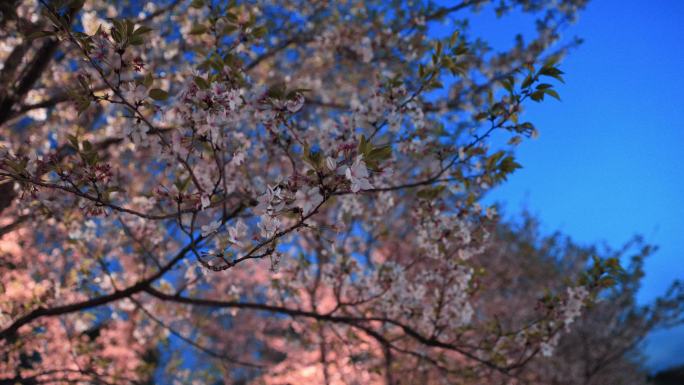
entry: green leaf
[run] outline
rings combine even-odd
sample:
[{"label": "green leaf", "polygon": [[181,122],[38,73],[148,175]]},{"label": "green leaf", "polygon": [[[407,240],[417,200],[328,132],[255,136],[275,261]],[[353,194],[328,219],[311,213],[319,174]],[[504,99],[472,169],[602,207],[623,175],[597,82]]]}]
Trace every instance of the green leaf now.
[{"label": "green leaf", "polygon": [[201,24],[196,24],[194,25],[193,25],[189,33],[192,35],[199,35],[204,33],[208,31],[207,27]]},{"label": "green leaf", "polygon": [[149,96],[154,99],[160,101],[166,100],[168,97],[168,93],[165,91],[161,89],[157,88],[154,88],[149,91]]},{"label": "green leaf", "polygon": [[222,61],[218,60],[210,60],[209,63],[210,67],[214,69],[215,71],[219,72],[223,69],[223,65]]},{"label": "green leaf", "polygon": [[530,94],[530,98],[534,101],[539,102],[543,100],[544,98],[545,93],[544,90],[539,90]]},{"label": "green leaf", "polygon": [[222,32],[225,35],[229,35],[236,31],[239,28],[236,26],[231,24],[227,24],[223,27]]},{"label": "green leaf", "polygon": [[133,32],[133,35],[142,35],[151,32],[153,29],[146,26],[142,26],[138,28]]},{"label": "green leaf", "polygon": [[416,194],[418,198],[420,198],[428,200],[432,200],[439,196],[441,192],[445,190],[446,187],[444,185],[440,185],[433,188],[427,188],[420,190]]},{"label": "green leaf", "polygon": [[563,83],[564,83],[564,81],[562,77],[563,72],[559,69],[556,67],[550,67],[546,66],[541,69],[540,68],[539,74],[545,76],[551,77],[556,79]]},{"label": "green leaf", "polygon": [[533,83],[534,79],[534,78],[531,73],[529,74],[528,74],[522,83],[521,87],[524,89],[527,88]]},{"label": "green leaf", "polygon": [[281,99],[285,98],[287,90],[284,82],[279,82],[270,86],[266,93],[267,96],[271,98],[280,100]]},{"label": "green leaf", "polygon": [[522,137],[517,135],[509,139],[509,140],[507,143],[510,145],[517,145],[521,143],[522,141]]},{"label": "green leaf", "polygon": [[121,35],[118,29],[114,28],[111,31],[111,35],[114,41],[118,43],[119,43],[123,40],[122,39]]},{"label": "green leaf", "polygon": [[74,135],[69,134],[68,133],[67,138],[71,145],[75,150],[78,150],[79,146],[79,142],[78,137]]},{"label": "green leaf", "polygon": [[425,66],[421,63],[419,63],[419,65],[418,74],[420,78],[425,78],[426,70]]},{"label": "green leaf", "polygon": [[83,144],[83,148],[84,152],[91,152],[93,148],[93,147],[90,141],[86,140],[82,142]]},{"label": "green leaf", "polygon": [[126,19],[125,22],[125,36],[127,36],[127,37],[132,35],[134,31],[135,25],[132,20]]},{"label": "green leaf", "polygon": [[456,43],[458,39],[459,35],[459,30],[455,30],[453,34],[451,36],[449,42],[451,47],[455,46]]},{"label": "green leaf", "polygon": [[514,78],[511,76],[510,76],[503,79],[500,82],[509,93],[512,93],[514,89]]},{"label": "green leaf", "polygon": [[560,101],[561,100],[559,95],[555,90],[551,89],[545,89],[544,92],[548,95]]},{"label": "green leaf", "polygon": [[266,35],[267,31],[267,30],[266,26],[261,26],[254,28],[252,31],[252,36],[254,36],[256,38],[260,38]]},{"label": "green leaf", "polygon": [[503,159],[499,165],[499,170],[502,172],[506,173],[510,173],[516,170],[516,169],[523,168],[521,167],[523,166],[516,162],[513,156],[508,156]]},{"label": "green leaf", "polygon": [[436,80],[432,80],[430,84],[428,86],[429,89],[440,89],[444,88],[443,84],[438,80],[434,79]]},{"label": "green leaf", "polygon": [[53,32],[49,31],[37,31],[32,33],[27,36],[26,37],[27,40],[32,40],[44,37],[53,36],[54,34]]},{"label": "green leaf", "polygon": [[368,160],[380,162],[391,158],[392,154],[392,147],[388,145],[372,149],[368,154],[367,157]]},{"label": "green leaf", "polygon": [[498,151],[490,156],[487,160],[485,166],[486,170],[492,170],[501,158],[505,155],[505,151]]},{"label": "green leaf", "polygon": [[129,44],[133,45],[134,46],[142,45],[144,42],[144,40],[142,36],[140,35],[132,35],[129,40]]},{"label": "green leaf", "polygon": [[194,80],[198,87],[201,89],[205,90],[209,88],[209,83],[203,78],[199,76],[195,76]]},{"label": "green leaf", "polygon": [[488,112],[482,111],[484,112],[480,112],[475,115],[474,116],[473,118],[478,121],[484,120],[485,119],[489,116]]},{"label": "green leaf", "polygon": [[295,98],[298,94],[312,91],[311,89],[303,88],[295,88],[297,89],[292,89],[288,91],[285,97],[285,98],[289,100]]},{"label": "green leaf", "polygon": [[188,177],[184,179],[176,179],[174,182],[174,184],[177,188],[180,193],[184,192],[188,186],[191,179],[192,178]]},{"label": "green leaf", "polygon": [[555,55],[553,55],[546,59],[544,63],[544,67],[555,67],[556,65],[560,60],[562,56],[563,55],[557,54]]},{"label": "green leaf", "polygon": [[124,30],[124,26],[120,20],[116,19],[108,19],[112,22],[113,26],[113,29],[119,32],[125,31]]},{"label": "green leaf", "polygon": [[148,72],[145,76],[142,82],[142,85],[146,88],[150,88],[153,82],[153,77],[151,72]]},{"label": "green leaf", "polygon": [[359,153],[364,155],[366,158],[372,149],[372,143],[368,142],[365,136],[366,135],[362,135],[358,145],[358,149],[357,149]]}]

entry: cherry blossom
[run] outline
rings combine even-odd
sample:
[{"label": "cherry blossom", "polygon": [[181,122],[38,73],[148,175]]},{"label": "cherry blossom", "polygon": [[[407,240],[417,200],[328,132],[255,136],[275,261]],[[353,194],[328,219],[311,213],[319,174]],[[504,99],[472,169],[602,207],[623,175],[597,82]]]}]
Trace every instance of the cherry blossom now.
[{"label": "cherry blossom", "polygon": [[141,101],[145,99],[147,95],[147,89],[142,85],[137,85],[134,83],[127,83],[124,96],[125,95],[126,99],[132,101],[136,103]]},{"label": "cherry blossom", "polygon": [[295,205],[301,208],[305,216],[309,214],[323,202],[323,198],[318,187],[310,187],[312,188],[298,190],[295,196]]},{"label": "cherry blossom", "polygon": [[276,217],[273,217],[267,214],[260,216],[259,227],[261,231],[261,236],[266,239],[273,237],[277,233],[280,228],[281,224],[280,220]]},{"label": "cherry blossom", "polygon": [[[505,0],[497,10],[503,17],[513,9],[538,19],[531,33],[508,50],[495,51],[464,22],[475,10],[494,11],[498,4],[467,1],[447,6],[432,2],[326,1],[229,2],[195,1],[133,2],[127,5],[100,1],[52,3],[17,1],[16,15],[2,21],[0,109],[0,294],[0,383],[220,383],[275,384],[550,383],[549,364],[575,369],[561,360],[572,355],[565,342],[576,338],[598,301],[616,281],[619,291],[629,286],[612,255],[590,260],[569,249],[561,267],[555,250],[512,227],[481,199],[518,169],[516,145],[538,134],[523,107],[557,94],[554,88],[562,78],[560,58],[575,42],[565,42],[559,31],[584,6],[584,0]],[[677,307],[675,300],[661,302],[660,314]],[[594,315],[594,335],[604,328],[599,316]]]},{"label": "cherry blossom", "polygon": [[360,155],[355,158],[355,159],[352,165],[345,168],[345,176],[351,183],[351,191],[355,193],[364,190],[372,189],[373,187],[368,180],[369,174],[362,156]]},{"label": "cherry blossom", "polygon": [[201,227],[201,231],[202,235],[206,237],[207,236],[215,232],[219,229],[221,225],[221,221],[214,221],[206,225],[202,226]]},{"label": "cherry blossom", "polygon": [[238,219],[234,226],[228,227],[228,241],[238,247],[242,247],[244,239],[247,235],[248,231],[248,228],[244,222],[240,219]]}]

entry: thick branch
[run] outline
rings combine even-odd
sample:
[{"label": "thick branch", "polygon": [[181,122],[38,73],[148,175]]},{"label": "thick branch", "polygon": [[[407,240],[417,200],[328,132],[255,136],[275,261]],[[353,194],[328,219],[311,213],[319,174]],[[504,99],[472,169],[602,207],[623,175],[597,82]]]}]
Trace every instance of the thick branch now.
[{"label": "thick branch", "polygon": [[161,269],[151,276],[141,281],[134,285],[122,290],[116,291],[110,294],[75,303],[49,308],[40,307],[14,321],[10,326],[0,332],[0,341],[7,339],[14,335],[20,327],[26,325],[39,318],[57,316],[85,310],[103,305],[131,296],[142,291],[154,282],[160,278],[181,260],[194,247],[197,242],[201,241],[201,237],[196,240],[182,249],[176,256]]}]

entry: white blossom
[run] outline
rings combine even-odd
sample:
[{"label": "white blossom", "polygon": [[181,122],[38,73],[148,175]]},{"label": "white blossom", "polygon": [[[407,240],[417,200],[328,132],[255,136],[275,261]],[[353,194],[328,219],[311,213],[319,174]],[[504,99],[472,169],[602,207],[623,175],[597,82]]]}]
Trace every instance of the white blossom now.
[{"label": "white blossom", "polygon": [[211,201],[208,195],[202,194],[201,199],[201,206],[202,210],[206,209],[207,208],[211,205]]},{"label": "white blossom", "polygon": [[305,100],[304,96],[298,93],[292,99],[288,100],[285,104],[285,106],[290,113],[295,113],[301,109],[303,107]]},{"label": "white blossom", "polygon": [[126,85],[126,89],[124,91],[124,95],[127,101],[131,103],[135,103],[141,101],[145,99],[147,93],[147,89],[142,85],[138,85],[134,82],[130,82]]},{"label": "white blossom", "polygon": [[247,235],[248,228],[242,219],[238,219],[234,226],[228,228],[228,241],[238,247],[242,247],[242,241]]},{"label": "white blossom", "polygon": [[254,212],[259,215],[263,215],[265,213],[273,214],[273,213],[281,210],[285,205],[282,189],[277,186],[275,187],[267,186],[266,192],[257,198],[258,204],[257,206],[253,208]]},{"label": "white blossom", "polygon": [[302,208],[303,214],[305,216],[309,214],[323,201],[323,197],[320,193],[319,187],[312,187],[306,190],[303,188],[298,190],[295,196],[295,206]]},{"label": "white blossom", "polygon": [[202,236],[206,237],[207,236],[215,232],[216,232],[221,225],[221,221],[219,219],[201,227],[201,230]]},{"label": "white blossom", "polygon": [[267,239],[273,237],[278,231],[280,227],[280,221],[277,217],[273,217],[269,215],[262,215],[260,218],[260,222],[258,226],[260,228],[262,237]]},{"label": "white blossom", "polygon": [[326,167],[331,171],[335,171],[337,168],[337,162],[334,158],[330,157],[326,157]]},{"label": "white blossom", "polygon": [[345,173],[346,178],[351,182],[351,191],[355,193],[362,190],[368,190],[373,188],[368,179],[369,175],[366,165],[363,159],[362,155],[358,155],[355,160],[351,166],[347,166]]},{"label": "white blossom", "polygon": [[587,298],[589,294],[588,290],[583,286],[579,286],[575,287],[568,287],[566,290],[567,297],[562,308],[562,317],[566,330],[573,321],[581,315],[581,311],[584,305],[584,302]]}]

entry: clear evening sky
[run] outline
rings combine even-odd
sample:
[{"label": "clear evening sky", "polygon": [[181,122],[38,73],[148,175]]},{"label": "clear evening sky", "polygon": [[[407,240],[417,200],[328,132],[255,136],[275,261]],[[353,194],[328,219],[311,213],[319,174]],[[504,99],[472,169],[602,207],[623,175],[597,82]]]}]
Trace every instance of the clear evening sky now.
[{"label": "clear evening sky", "polygon": [[[560,230],[581,244],[605,243],[618,248],[634,234],[643,234],[647,242],[659,245],[659,250],[646,262],[646,275],[638,300],[645,302],[664,292],[674,279],[684,279],[684,161],[681,156],[684,145],[684,15],[684,0],[593,0],[576,23],[563,31],[566,41],[576,35],[584,39],[584,43],[568,55],[561,65],[567,83],[557,85],[562,102],[550,99],[539,105],[529,105],[525,118],[535,123],[541,133],[539,139],[522,143],[518,153],[519,161],[524,166],[493,192],[486,200],[502,202],[507,216],[513,216],[525,207],[540,218],[546,231]],[[528,31],[530,19],[514,14],[497,21],[488,10],[470,20],[473,33],[491,40],[494,47],[511,47],[515,32]],[[677,364],[684,364],[684,327],[653,333],[647,340],[648,367],[654,370]]]}]

